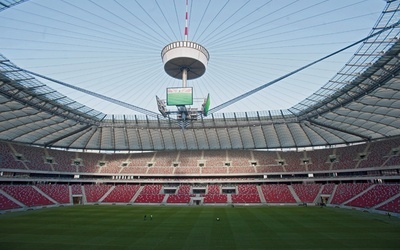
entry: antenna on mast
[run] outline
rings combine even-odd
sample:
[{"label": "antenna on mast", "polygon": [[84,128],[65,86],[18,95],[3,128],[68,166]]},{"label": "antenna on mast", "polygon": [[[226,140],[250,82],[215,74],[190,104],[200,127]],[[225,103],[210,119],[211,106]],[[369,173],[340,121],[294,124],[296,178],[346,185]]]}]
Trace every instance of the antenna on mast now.
[{"label": "antenna on mast", "polygon": [[186,13],[185,24],[184,37],[184,41],[187,41],[188,39],[188,0],[186,0]]}]

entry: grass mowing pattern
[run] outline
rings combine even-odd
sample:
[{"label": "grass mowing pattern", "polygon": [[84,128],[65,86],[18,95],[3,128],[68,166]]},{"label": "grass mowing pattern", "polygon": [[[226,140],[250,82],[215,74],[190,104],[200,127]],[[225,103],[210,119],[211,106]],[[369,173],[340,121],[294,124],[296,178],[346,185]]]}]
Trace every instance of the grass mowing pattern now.
[{"label": "grass mowing pattern", "polygon": [[[205,206],[201,207],[147,206],[76,206],[44,209],[33,211],[0,214],[0,249],[191,249],[296,249],[336,249],[340,248],[379,249],[392,248],[397,250],[400,246],[400,222],[398,218],[349,210],[332,208],[304,207],[215,207]],[[154,218],[150,221],[150,213]],[[147,221],[143,218],[146,213]],[[215,220],[219,217],[220,221]]]}]

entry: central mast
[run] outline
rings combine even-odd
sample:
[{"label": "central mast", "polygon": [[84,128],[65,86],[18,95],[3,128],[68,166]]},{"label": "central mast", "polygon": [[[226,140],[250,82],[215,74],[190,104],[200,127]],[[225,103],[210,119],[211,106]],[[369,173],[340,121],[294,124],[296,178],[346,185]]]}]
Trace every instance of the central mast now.
[{"label": "central mast", "polygon": [[[186,0],[186,7],[185,24],[184,37],[184,41],[187,42],[188,38],[188,0]],[[183,68],[182,71],[182,86],[183,88],[187,87],[187,73],[188,69],[187,68]]]},{"label": "central mast", "polygon": [[[188,125],[187,121],[196,120],[199,114],[207,116],[210,103],[209,95],[205,98],[200,111],[196,108],[190,108],[186,105],[193,105],[193,87],[188,87],[187,81],[201,77],[205,73],[209,58],[209,53],[203,46],[194,42],[188,41],[188,0],[186,0],[185,28],[184,31],[184,40],[173,42],[164,47],[161,52],[161,57],[164,64],[164,70],[171,77],[182,80],[182,88],[167,88],[167,101],[165,106],[165,102],[157,97],[157,102],[158,108],[162,115],[166,117],[172,114],[177,114],[177,118],[182,128]],[[170,111],[166,109],[166,106],[176,106],[177,111]]]}]

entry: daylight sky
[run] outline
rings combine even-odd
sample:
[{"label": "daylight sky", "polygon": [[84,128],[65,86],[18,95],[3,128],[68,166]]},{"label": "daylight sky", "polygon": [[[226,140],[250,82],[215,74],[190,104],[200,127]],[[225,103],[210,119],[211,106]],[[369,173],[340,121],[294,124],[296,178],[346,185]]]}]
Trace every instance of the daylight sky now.
[{"label": "daylight sky", "polygon": [[[184,33],[186,0],[92,0],[30,0],[0,13],[0,53],[20,67],[57,80],[149,110],[157,112],[155,96],[165,99],[166,87],[181,87],[181,81],[168,76],[164,71],[160,53],[164,46],[172,42],[184,39]],[[269,82],[298,68],[359,40],[370,34],[386,3],[378,0],[271,0],[189,0],[189,40],[203,45],[211,54],[206,72],[203,77],[187,82],[193,88],[196,101],[192,107],[200,107],[202,100],[210,92],[211,108]],[[218,112],[247,112],[288,109],[316,91],[329,81],[347,62],[360,46],[356,46],[283,80],[223,109]],[[106,114],[117,114],[134,115],[140,113],[46,80],[37,79],[73,99]]]}]

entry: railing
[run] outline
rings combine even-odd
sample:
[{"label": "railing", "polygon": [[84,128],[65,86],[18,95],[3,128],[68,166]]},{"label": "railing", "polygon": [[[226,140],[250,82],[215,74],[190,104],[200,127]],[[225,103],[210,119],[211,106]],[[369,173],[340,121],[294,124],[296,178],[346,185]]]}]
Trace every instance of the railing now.
[{"label": "railing", "polygon": [[173,42],[164,47],[161,53],[161,57],[162,57],[169,51],[173,49],[185,47],[183,48],[192,48],[197,50],[201,52],[206,56],[207,60],[209,60],[209,53],[204,47],[199,44],[189,41],[175,41],[177,42]]}]

